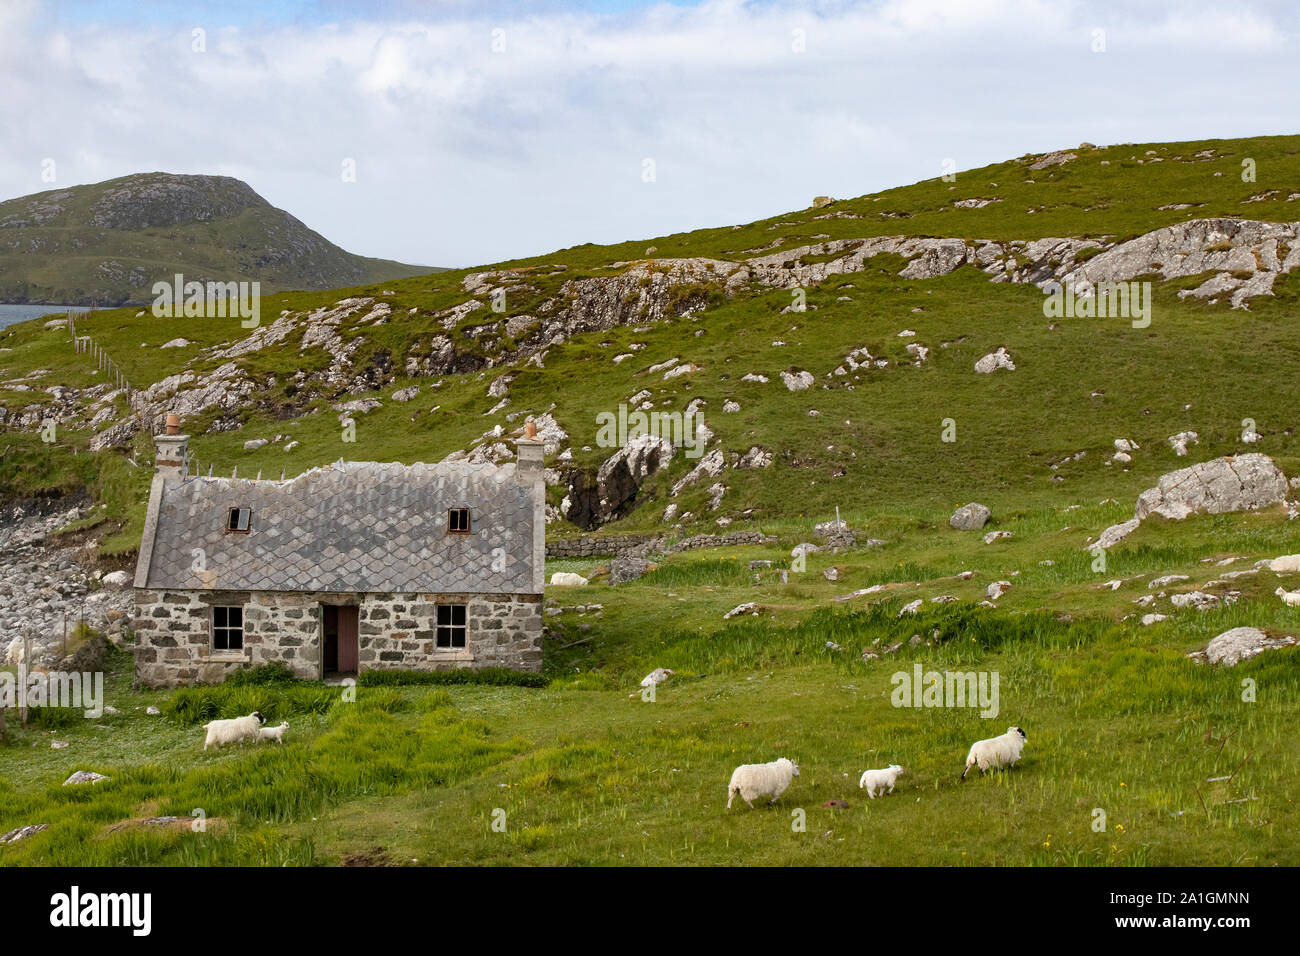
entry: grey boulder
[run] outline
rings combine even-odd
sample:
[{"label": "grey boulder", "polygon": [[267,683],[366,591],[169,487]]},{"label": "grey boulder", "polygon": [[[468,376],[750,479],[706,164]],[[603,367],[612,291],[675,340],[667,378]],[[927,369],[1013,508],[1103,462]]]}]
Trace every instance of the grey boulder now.
[{"label": "grey boulder", "polygon": [[1287,478],[1268,456],[1254,453],[1244,455],[1223,457],[1174,471],[1161,476],[1156,487],[1144,491],[1137,500],[1134,516],[1140,520],[1154,514],[1176,520],[1201,511],[1212,514],[1254,510],[1281,502],[1286,498],[1289,489]]},{"label": "grey boulder", "polygon": [[1222,633],[1213,639],[1200,654],[1209,663],[1231,666],[1254,657],[1265,650],[1296,645],[1296,638],[1290,637],[1273,638],[1261,629],[1250,627],[1236,627]]},{"label": "grey boulder", "polygon": [[986,506],[978,503],[969,503],[956,510],[949,520],[950,526],[957,530],[968,531],[976,531],[981,530],[989,519],[991,512]]}]

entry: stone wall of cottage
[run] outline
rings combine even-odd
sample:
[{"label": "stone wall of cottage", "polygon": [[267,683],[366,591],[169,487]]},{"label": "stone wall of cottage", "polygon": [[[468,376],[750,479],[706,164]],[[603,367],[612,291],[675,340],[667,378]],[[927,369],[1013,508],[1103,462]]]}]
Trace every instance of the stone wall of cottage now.
[{"label": "stone wall of cottage", "polygon": [[[543,621],[541,595],[393,594],[342,595],[335,593],[289,592],[210,592],[137,589],[134,627],[136,683],[144,687],[164,687],[197,683],[220,683],[233,670],[280,660],[298,676],[313,681],[321,676],[321,604],[358,604],[359,669],[440,669],[502,667],[534,672],[541,670]],[[211,649],[212,606],[243,605],[244,648],[236,652]],[[441,603],[467,604],[467,648],[436,648],[437,605]]]},{"label": "stone wall of cottage", "polygon": [[[196,683],[220,683],[232,670],[282,660],[299,678],[316,679],[320,677],[319,602],[323,596],[306,593],[173,591],[136,589],[135,640],[136,683],[145,687],[162,687]],[[212,607],[216,605],[242,605],[244,609],[244,646],[242,651],[216,651],[211,648]]]},{"label": "stone wall of cottage", "polygon": [[[418,594],[367,594],[361,603],[359,617],[359,665],[361,669],[406,669],[445,670],[460,667],[502,667],[533,672],[541,670],[543,618],[540,595]],[[437,605],[441,603],[466,604],[466,648],[436,648]]]}]

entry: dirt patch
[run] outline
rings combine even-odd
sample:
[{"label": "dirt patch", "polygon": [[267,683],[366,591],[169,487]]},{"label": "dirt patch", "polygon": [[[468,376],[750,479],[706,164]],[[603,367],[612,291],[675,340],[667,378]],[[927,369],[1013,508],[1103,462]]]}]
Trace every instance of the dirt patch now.
[{"label": "dirt patch", "polygon": [[346,855],[340,864],[345,867],[368,867],[395,866],[400,865],[389,856],[385,848],[376,846],[367,851]]},{"label": "dirt patch", "polygon": [[[117,822],[108,826],[102,835],[107,836],[129,829],[156,828],[180,832],[195,832],[193,828],[196,818],[185,816],[152,816],[131,819]],[[218,817],[206,818],[203,832],[211,834],[223,832],[228,826],[228,820]]]}]

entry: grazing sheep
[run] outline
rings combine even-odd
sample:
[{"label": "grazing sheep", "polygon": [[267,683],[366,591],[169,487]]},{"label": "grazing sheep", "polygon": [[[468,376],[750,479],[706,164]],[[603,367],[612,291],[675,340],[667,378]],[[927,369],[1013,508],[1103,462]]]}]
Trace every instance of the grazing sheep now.
[{"label": "grazing sheep", "polygon": [[978,741],[971,746],[966,762],[966,766],[960,778],[963,782],[967,773],[972,766],[978,765],[982,776],[990,768],[1010,767],[1020,759],[1027,737],[1021,728],[1011,726],[1004,735]]},{"label": "grazing sheep", "polygon": [[1276,588],[1275,594],[1280,597],[1285,604],[1289,606],[1300,606],[1300,591],[1286,591],[1283,587]]},{"label": "grazing sheep", "polygon": [[1276,573],[1280,574],[1295,573],[1300,572],[1300,554],[1292,554],[1290,555],[1283,555],[1268,562],[1269,569]]},{"label": "grazing sheep", "polygon": [[285,720],[281,725],[274,727],[262,727],[258,729],[256,738],[259,743],[263,741],[273,740],[282,745],[284,733],[289,727],[289,723]]},{"label": "grazing sheep", "polygon": [[770,763],[741,765],[735,768],[729,783],[727,809],[730,809],[735,796],[739,795],[752,810],[753,800],[765,795],[772,796],[768,804],[774,803],[790,785],[793,779],[799,776],[799,767],[789,759],[781,758]]},{"label": "grazing sheep", "polygon": [[586,586],[590,583],[588,579],[578,574],[569,572],[556,572],[551,575],[550,586],[581,587]]},{"label": "grazing sheep", "polygon": [[255,737],[265,719],[258,711],[249,715],[232,719],[214,720],[202,726],[207,732],[203,750],[207,749],[209,745],[219,746],[223,744],[239,742],[251,737]]},{"label": "grazing sheep", "polygon": [[867,791],[869,798],[874,799],[876,795],[886,788],[888,793],[892,793],[898,776],[905,771],[898,765],[891,764],[888,768],[864,771],[861,776],[859,786]]}]

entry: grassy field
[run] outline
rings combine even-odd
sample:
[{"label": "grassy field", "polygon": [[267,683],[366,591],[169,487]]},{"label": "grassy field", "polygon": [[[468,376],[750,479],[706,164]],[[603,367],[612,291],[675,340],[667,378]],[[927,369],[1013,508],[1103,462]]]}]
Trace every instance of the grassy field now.
[{"label": "grassy field", "polygon": [[[1294,780],[1300,768],[1300,747],[1289,727],[1300,682],[1300,649],[1273,651],[1231,669],[1202,666],[1184,656],[1230,626],[1248,624],[1295,634],[1297,613],[1271,597],[1272,572],[1235,579],[1242,600],[1204,613],[1156,605],[1170,620],[1142,628],[1131,602],[1157,573],[1188,573],[1173,590],[1190,590],[1221,569],[1199,559],[1240,555],[1239,570],[1257,555],[1298,549],[1300,532],[1280,514],[1191,519],[1179,528],[1146,528],[1112,553],[1107,574],[1127,580],[1120,589],[1095,588],[1101,576],[1051,538],[1022,528],[1002,549],[957,532],[928,533],[932,551],[906,545],[809,556],[808,569],[781,586],[773,571],[749,572],[747,561],[763,556],[789,566],[775,547],[678,555],[630,586],[554,590],[547,687],[359,687],[349,702],[341,688],[302,684],[211,691],[131,692],[128,655],[114,653],[107,698],[120,714],[19,730],[0,754],[0,830],[42,821],[51,829],[0,851],[0,864],[94,864],[761,864],[1296,865],[1300,860]],[[984,719],[975,708],[894,707],[894,675],[920,664],[924,671],[998,674],[998,714]],[[229,713],[261,708],[273,721],[290,720],[287,742],[203,753],[200,722],[220,710],[196,711],[196,699],[230,693]],[[724,809],[731,768],[780,755],[799,762],[802,775],[774,807]],[[1029,734],[1025,760],[1012,772],[958,782],[968,744],[1012,724]],[[855,784],[862,770],[893,762],[907,768],[894,795],[869,802]],[[189,819],[197,808],[207,821],[205,832],[130,823],[162,814]],[[648,702],[636,684],[655,665],[677,672]],[[1014,583],[996,611],[972,603],[999,576]],[[60,782],[76,768],[107,773],[109,783],[63,789]],[[830,597],[886,580],[904,588],[844,603]],[[903,602],[945,594],[964,598],[899,617]],[[724,623],[721,614],[742,601],[759,601],[762,614]],[[843,570],[834,585],[817,572],[833,565]],[[846,810],[822,807],[832,798],[849,802]],[[975,569],[969,582],[949,576]]]},{"label": "grassy field", "polygon": [[[1046,319],[1041,292],[963,268],[938,280],[902,280],[898,257],[880,256],[865,270],[808,289],[809,312],[783,315],[789,292],[753,290],[669,320],[576,335],[548,347],[541,366],[521,360],[435,380],[402,377],[362,393],[303,392],[300,381],[330,364],[323,349],[301,347],[301,333],[233,360],[257,384],[230,431],[212,431],[215,409],[186,423],[198,473],[289,475],[338,459],[432,462],[548,410],[568,433],[574,467],[592,470],[611,453],[597,444],[598,417],[648,388],[656,408],[680,410],[694,399],[727,455],[769,450],[771,468],[726,468],[723,505],[710,509],[706,481],[669,494],[694,463],[681,455],[647,482],[612,533],[659,530],[671,502],[683,533],[762,530],[776,545],[678,553],[634,584],[549,590],[544,687],[361,687],[351,702],[336,687],[259,688],[222,701],[131,690],[127,656],[115,656],[109,699],[120,715],[17,730],[0,754],[0,830],[45,821],[51,829],[0,850],[0,864],[672,863],[1298,865],[1295,787],[1300,751],[1292,724],[1300,681],[1300,649],[1274,650],[1232,669],[1201,666],[1185,656],[1233,625],[1300,634],[1299,615],[1272,594],[1300,583],[1265,571],[1225,579],[1263,559],[1300,551],[1300,525],[1282,508],[1169,522],[1150,518],[1097,566],[1085,546],[1105,527],[1132,517],[1134,497],[1171,469],[1246,450],[1266,453],[1289,475],[1300,475],[1294,403],[1296,278],[1285,275],[1247,311],[1176,297],[1205,277],[1157,284],[1150,328],[1120,320]],[[471,356],[483,323],[537,314],[567,280],[614,275],[646,255],[742,257],[825,237],[907,234],[999,239],[1134,235],[1197,215],[1294,221],[1300,177],[1300,137],[1080,149],[1074,162],[1038,172],[1019,160],[755,223],[610,246],[583,246],[511,264],[527,282],[500,316],[481,309],[446,331],[437,313],[466,301],[463,270],[326,293],[277,293],[262,300],[264,322],[362,296],[391,304],[393,322],[339,326],[357,371],[396,368],[444,331]],[[88,453],[90,431],[62,430],[53,444],[13,427],[0,436],[0,499],[87,493],[100,507],[68,532],[98,538],[101,564],[130,566],[139,537],[151,452],[144,434],[126,451]],[[142,310],[111,310],[80,322],[138,388],[188,369],[200,381],[226,360],[198,352],[245,336],[232,322],[161,320]],[[101,377],[60,331],[34,321],[0,331],[0,406],[21,413],[51,384],[91,387]],[[1000,712],[892,706],[892,676],[921,667],[999,674]],[[197,706],[257,705],[292,723],[286,744],[203,753]],[[783,755],[799,762],[802,775],[774,808],[723,810],[731,768]],[[1019,724],[1030,738],[1022,767],[958,784],[969,743]],[[810,555],[802,573],[791,568],[790,550],[838,510],[858,537],[884,543]],[[855,785],[861,770],[894,762],[907,768],[894,795],[869,802]],[[993,543],[947,526],[953,508],[976,499],[992,508]],[[380,400],[345,443],[333,403],[365,397]],[[1226,599],[1210,611],[1175,610],[1169,596],[1199,588]],[[158,814],[188,818],[197,807],[210,823],[205,832],[138,824]],[[835,377],[848,352],[863,346],[890,365]],[[973,362],[1005,345],[1016,371],[974,375]],[[656,666],[677,672],[647,703],[636,685]],[[77,768],[114,777],[92,788],[59,786]],[[648,369],[673,357],[699,370],[670,380]],[[786,391],[780,371],[812,372],[811,390]],[[548,571],[592,572],[604,561],[549,561]],[[1110,462],[1117,437],[1139,443],[1129,465]],[[486,389],[503,373],[514,375],[505,408]],[[995,580],[1012,584],[995,609],[978,606]],[[1178,458],[1167,437],[1191,429],[1200,439]],[[955,199],[997,197],[983,209],[958,209]],[[195,345],[161,352],[157,345],[180,334]],[[758,613],[724,621],[727,611],[751,601]],[[414,383],[420,394],[403,404],[389,396]],[[905,350],[910,341],[931,350],[919,365]],[[245,452],[245,440],[279,436],[279,441]],[[1257,163],[1256,181],[1241,180],[1245,158]],[[1187,580],[1152,588],[1152,579],[1173,573]],[[1249,418],[1261,441],[1241,440]],[[547,535],[576,533],[561,521]]]}]

